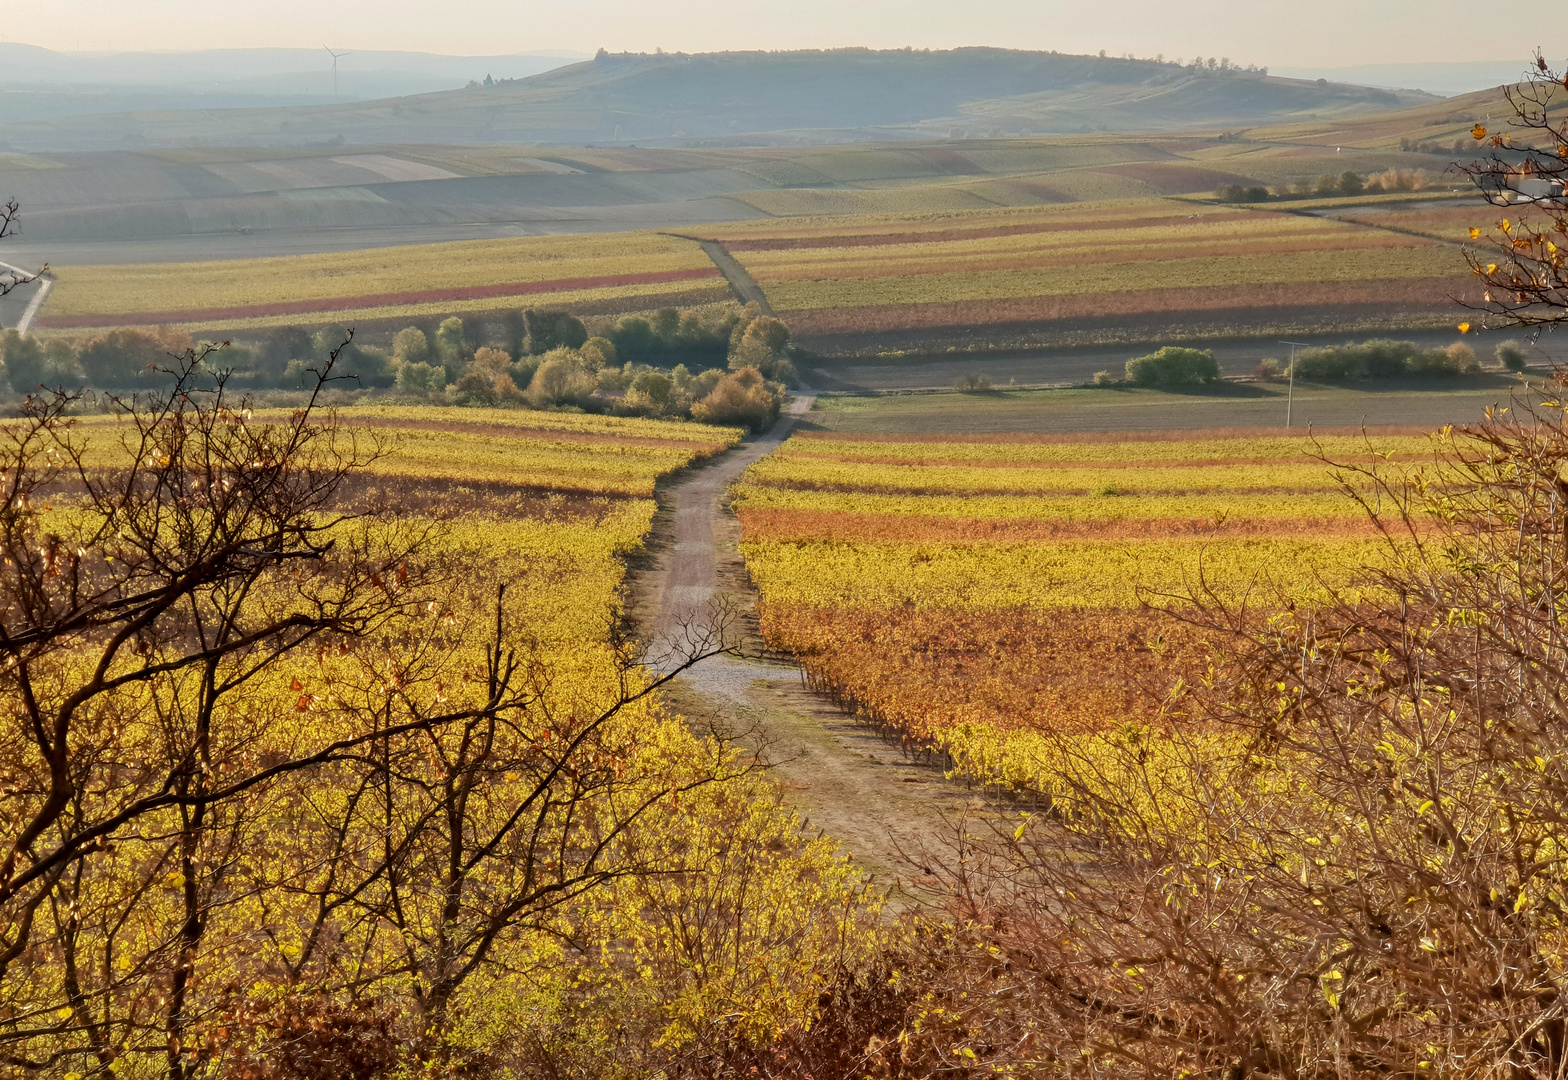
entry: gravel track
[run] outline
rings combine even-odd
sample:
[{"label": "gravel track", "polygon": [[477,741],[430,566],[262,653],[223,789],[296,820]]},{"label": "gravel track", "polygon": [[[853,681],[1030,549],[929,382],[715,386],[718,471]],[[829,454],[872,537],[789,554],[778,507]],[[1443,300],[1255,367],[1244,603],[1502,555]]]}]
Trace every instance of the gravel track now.
[{"label": "gravel track", "polygon": [[702,239],[699,245],[730,285],[741,303],[757,303],[762,314],[770,316],[774,314],[765,292],[745,268],[729,252],[721,242]]},{"label": "gravel track", "polygon": [[[951,854],[955,821],[985,808],[979,796],[945,779],[941,770],[906,758],[897,746],[849,718],[830,701],[806,689],[795,664],[725,655],[701,662],[674,682],[670,698],[690,722],[712,724],[752,750],[768,766],[808,825],[834,838],[876,878],[894,887],[895,896],[919,897],[929,876],[923,866]],[[777,447],[812,405],[814,397],[801,394],[769,434],[733,450],[671,489],[673,508],[668,541],[655,566],[636,577],[637,605],[656,611],[649,654],[656,657],[680,642],[684,628],[707,618],[716,602],[744,612],[755,601],[738,551],[739,527],[726,505],[725,494],[748,466]]]}]

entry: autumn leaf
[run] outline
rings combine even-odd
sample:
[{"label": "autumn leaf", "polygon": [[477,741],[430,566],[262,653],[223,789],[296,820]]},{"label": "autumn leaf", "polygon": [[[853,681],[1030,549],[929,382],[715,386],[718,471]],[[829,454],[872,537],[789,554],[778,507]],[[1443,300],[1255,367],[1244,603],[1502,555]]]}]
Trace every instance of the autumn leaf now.
[{"label": "autumn leaf", "polygon": [[293,711],[298,712],[309,712],[312,699],[310,695],[305,694],[300,696],[294,707]]},{"label": "autumn leaf", "polygon": [[1472,136],[1478,141],[1484,139],[1487,134],[1487,129],[1478,122],[1471,130]]},{"label": "autumn leaf", "polygon": [[1458,324],[1457,328],[1461,334],[1466,334],[1471,330],[1471,325],[1467,322],[1462,322]]},{"label": "autumn leaf", "polygon": [[1469,229],[1469,235],[1471,240],[1478,240],[1481,235],[1481,229],[1473,227]]},{"label": "autumn leaf", "polygon": [[301,681],[296,677],[292,682],[290,689],[296,692],[302,691],[304,687]]}]

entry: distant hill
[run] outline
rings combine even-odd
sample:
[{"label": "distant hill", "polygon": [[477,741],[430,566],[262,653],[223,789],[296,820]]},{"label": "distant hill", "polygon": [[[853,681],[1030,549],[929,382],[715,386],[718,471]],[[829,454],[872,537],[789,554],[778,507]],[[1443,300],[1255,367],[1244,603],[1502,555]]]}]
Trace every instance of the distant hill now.
[{"label": "distant hill", "polygon": [[15,42],[0,42],[0,116],[11,122],[49,120],[91,114],[353,102],[457,89],[475,80],[526,77],[586,58],[584,53],[460,56],[367,50],[340,52],[336,86],[328,50],[269,48],[203,50],[177,53],[63,53]]},{"label": "distant hill", "polygon": [[[1469,131],[1477,122],[1495,131],[1506,131],[1515,114],[1506,97],[1505,87],[1500,87],[1437,100],[1402,109],[1254,127],[1245,133],[1251,139],[1370,149],[1390,149],[1398,147],[1424,148],[1440,156],[1469,156],[1475,147]],[[1568,118],[1568,99],[1559,95],[1550,108],[1554,118]]]},{"label": "distant hill", "polygon": [[598,55],[594,60],[492,85],[364,102],[283,107],[128,112],[109,115],[0,120],[0,145],[36,151],[205,145],[286,146],[341,144],[649,143],[666,145],[828,142],[867,138],[914,138],[1161,131],[1320,121],[1408,107],[1437,99],[1419,92],[1381,90],[1339,83],[1284,79],[1236,69],[1212,69],[1136,60],[985,48],[933,52],[846,50],[760,53]]},{"label": "distant hill", "polygon": [[1293,78],[1310,79],[1325,77],[1332,81],[1377,87],[1399,87],[1412,88],[1447,97],[1471,93],[1518,81],[1527,65],[1518,58],[1510,60],[1435,63],[1390,63],[1328,68],[1281,68],[1274,73]]}]

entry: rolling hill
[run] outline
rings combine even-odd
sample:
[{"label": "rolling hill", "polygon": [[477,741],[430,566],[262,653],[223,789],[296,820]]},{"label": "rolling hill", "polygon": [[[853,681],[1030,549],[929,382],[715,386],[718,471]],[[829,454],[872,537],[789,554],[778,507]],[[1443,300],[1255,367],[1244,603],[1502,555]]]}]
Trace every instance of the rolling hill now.
[{"label": "rolling hill", "polygon": [[182,52],[66,53],[0,40],[0,116],[8,122],[57,122],[70,116],[343,103],[450,90],[487,77],[521,78],[584,59],[584,54],[529,54],[490,56],[461,56],[366,50],[339,53],[336,62],[325,49],[239,48]]},{"label": "rolling hill", "polygon": [[[1494,130],[1504,130],[1515,114],[1503,86],[1449,98],[1436,100],[1401,109],[1260,126],[1247,132],[1248,137],[1260,140],[1364,148],[1389,148],[1401,145],[1424,144],[1440,147],[1458,140],[1462,145],[1470,142],[1469,130],[1477,121]],[[1568,114],[1568,97],[1559,94],[1549,108],[1554,118]]]},{"label": "rolling hill", "polygon": [[283,107],[159,111],[0,121],[0,148],[33,151],[188,146],[304,146],[316,144],[650,143],[668,145],[849,141],[868,138],[914,138],[1169,131],[1329,120],[1430,102],[1430,95],[1325,82],[1283,79],[1240,69],[985,48],[935,52],[844,50],[760,53],[598,55],[592,60],[493,85],[364,102]]}]

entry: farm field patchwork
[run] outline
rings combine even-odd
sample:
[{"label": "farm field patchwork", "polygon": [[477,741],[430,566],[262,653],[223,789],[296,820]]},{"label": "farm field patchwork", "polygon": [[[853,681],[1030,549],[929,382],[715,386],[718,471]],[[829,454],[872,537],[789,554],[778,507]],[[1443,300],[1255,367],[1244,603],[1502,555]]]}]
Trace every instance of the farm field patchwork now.
[{"label": "farm field patchwork", "polygon": [[[974,394],[938,393],[852,394],[819,397],[811,418],[820,428],[845,434],[898,436],[901,432],[943,433],[960,439],[988,432],[988,438],[1028,438],[1044,432],[1096,441],[1106,432],[1147,432],[1154,427],[1179,440],[1185,432],[1223,427],[1273,435],[1286,416],[1288,387],[1283,383],[1224,384],[1202,390],[1163,391],[1145,388],[1002,390]],[[1492,376],[1442,385],[1406,379],[1375,386],[1296,384],[1293,397],[1293,422],[1303,428],[1323,429],[1401,426],[1415,433],[1478,420],[1488,406],[1507,406],[1512,397],[1525,393],[1518,380]],[[1006,377],[1007,369],[985,360],[969,360],[957,373],[968,371]],[[1089,367],[1119,365],[1123,358],[1096,358]],[[938,385],[950,385],[955,373],[947,373]],[[1257,350],[1258,356],[1279,352],[1278,348]],[[1028,379],[1032,368],[1019,371]]]},{"label": "farm field patchwork", "polygon": [[399,476],[429,481],[492,484],[558,492],[650,498],[658,478],[704,459],[738,442],[742,431],[681,422],[493,409],[446,409],[443,422],[429,423],[430,409],[418,407],[370,407],[346,412],[348,423],[387,431],[392,437],[387,457],[369,466],[371,475]]},{"label": "farm field patchwork", "polygon": [[327,254],[216,262],[62,267],[57,272],[58,285],[39,324],[44,330],[158,324],[209,328],[246,327],[328,320],[413,317],[506,307],[621,301],[635,307],[657,307],[661,298],[678,293],[685,302],[710,302],[728,296],[727,287],[707,256],[691,241],[652,232],[458,242]]},{"label": "farm field patchwork", "polygon": [[762,628],[769,644],[798,657],[815,685],[912,746],[945,754],[960,775],[1020,790],[1049,791],[1052,741],[1065,734],[1104,738],[1155,719],[1162,692],[1179,678],[1200,678],[1210,654],[1202,635],[1157,609],[1199,587],[1229,602],[1310,601],[1326,587],[1355,589],[1359,569],[1378,560],[1386,542],[1316,454],[1347,465],[1415,461],[1432,451],[1429,436],[1331,434],[1315,438],[1196,432],[1191,438],[860,435],[802,432],[751,468],[733,492],[747,566],[760,592]]},{"label": "farm field patchwork", "polygon": [[1221,207],[1174,199],[1127,199],[1111,202],[935,214],[889,214],[732,224],[711,231],[759,282],[774,307],[805,340],[914,328],[977,327],[1189,312],[1224,313],[1243,321],[1271,310],[1381,306],[1385,317],[1448,321],[1447,296],[1467,284],[1464,264],[1452,246],[1431,239],[1308,214]]},{"label": "farm field patchwork", "polygon": [[[673,421],[498,409],[409,406],[360,406],[341,411],[345,433],[357,439],[368,459],[362,475],[384,481],[453,484],[466,488],[556,493],[567,496],[648,499],[660,477],[705,459],[739,442],[740,429]],[[90,464],[107,465],[121,454],[117,438],[91,438]],[[113,430],[113,418],[89,417],[83,422],[86,432]],[[257,410],[255,422],[283,419],[285,410]]]}]

